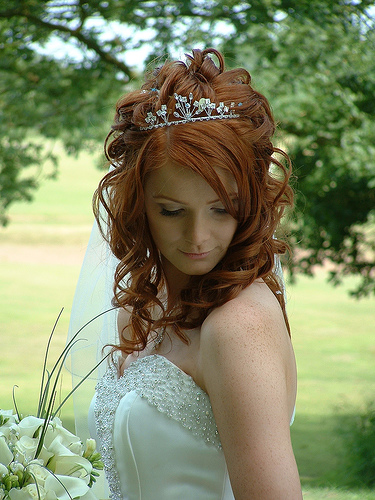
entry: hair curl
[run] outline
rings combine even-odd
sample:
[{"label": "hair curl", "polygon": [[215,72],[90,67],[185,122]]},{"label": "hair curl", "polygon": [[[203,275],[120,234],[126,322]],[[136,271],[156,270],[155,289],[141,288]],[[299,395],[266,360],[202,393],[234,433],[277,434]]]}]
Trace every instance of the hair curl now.
[{"label": "hair curl", "polygon": [[[281,287],[273,270],[276,255],[285,253],[288,244],[273,237],[285,207],[292,204],[293,193],[288,183],[291,170],[290,160],[286,154],[272,145],[271,140],[275,130],[275,123],[267,99],[252,88],[250,74],[244,69],[224,71],[224,57],[216,49],[194,50],[186,64],[180,61],[168,62],[150,74],[141,90],[131,92],[118,100],[114,123],[105,143],[106,156],[114,168],[102,179],[94,196],[94,212],[104,237],[108,242],[113,253],[120,261],[116,269],[114,287],[114,305],[130,309],[131,342],[121,335],[119,348],[125,353],[144,349],[151,331],[170,324],[183,340],[188,341],[181,330],[194,328],[202,324],[210,310],[237,296],[239,292],[259,278],[263,278],[280,303],[289,330]],[[168,163],[184,165],[203,177],[217,193],[227,210],[238,222],[237,230],[224,258],[209,272],[202,276],[192,276],[187,287],[181,291],[179,302],[168,311],[157,296],[165,283],[158,251],[152,239],[144,211],[144,186],[147,173]],[[148,112],[155,113],[165,103],[172,118],[175,104],[174,92],[185,97],[192,93],[195,99],[207,98],[216,103],[234,104],[234,112],[240,116],[236,118],[187,123],[145,131],[141,130]],[[220,167],[232,172],[238,187],[238,207],[234,207],[214,167]],[[164,313],[157,320],[152,317],[151,310],[157,304]],[[214,64],[210,54],[217,56],[219,66]],[[281,161],[274,157],[275,152],[282,156]]]}]

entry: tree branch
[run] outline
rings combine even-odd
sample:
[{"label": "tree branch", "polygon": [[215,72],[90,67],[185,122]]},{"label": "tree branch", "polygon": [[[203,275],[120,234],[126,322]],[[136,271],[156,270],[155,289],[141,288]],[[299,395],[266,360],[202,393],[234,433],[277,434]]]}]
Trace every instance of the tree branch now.
[{"label": "tree branch", "polygon": [[73,38],[78,40],[96,53],[101,60],[115,67],[130,78],[134,76],[132,71],[129,66],[124,63],[101,48],[99,44],[93,39],[88,38],[81,32],[82,25],[77,29],[72,29],[67,26],[52,23],[52,22],[45,21],[27,11],[12,9],[13,10],[0,11],[0,18],[24,17],[35,24],[44,27],[51,31],[58,31],[69,34]]}]

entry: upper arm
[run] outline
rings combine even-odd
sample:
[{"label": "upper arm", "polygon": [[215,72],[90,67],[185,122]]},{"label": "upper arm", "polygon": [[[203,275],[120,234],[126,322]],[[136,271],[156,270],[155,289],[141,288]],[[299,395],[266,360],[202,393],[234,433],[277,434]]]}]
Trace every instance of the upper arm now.
[{"label": "upper arm", "polygon": [[267,499],[301,499],[299,478],[291,445],[289,422],[295,395],[295,369],[293,353],[280,308],[265,291],[264,300],[244,301],[235,299],[210,316],[201,337],[201,349],[202,377],[211,402],[222,443],[232,485],[236,499],[248,498]]}]

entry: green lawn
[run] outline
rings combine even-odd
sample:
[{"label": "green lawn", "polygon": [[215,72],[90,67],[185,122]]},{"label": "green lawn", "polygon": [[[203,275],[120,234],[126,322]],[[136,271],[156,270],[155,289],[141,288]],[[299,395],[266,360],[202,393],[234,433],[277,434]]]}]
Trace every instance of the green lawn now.
[{"label": "green lawn", "polygon": [[[10,408],[12,387],[18,384],[17,397],[20,410],[25,413],[34,411],[44,351],[49,332],[61,307],[65,309],[55,336],[51,356],[55,357],[64,345],[71,304],[83,254],[93,220],[91,213],[91,197],[101,173],[94,166],[97,158],[83,154],[77,159],[62,157],[59,181],[45,181],[32,204],[19,204],[12,208],[10,225],[0,230],[0,377],[0,407]],[[304,491],[304,498],[313,500],[330,499],[344,500],[375,499],[375,491],[346,489],[345,450],[339,430],[344,417],[349,414],[355,414],[368,399],[374,398],[375,376],[375,302],[374,298],[357,301],[347,295],[350,282],[337,289],[327,284],[323,271],[314,278],[299,278],[297,284],[288,287],[288,307],[299,373],[299,385],[296,420],[292,428],[292,437]],[[68,403],[62,415],[66,425],[72,425],[72,406]],[[67,391],[70,381],[66,373],[62,391]]]}]

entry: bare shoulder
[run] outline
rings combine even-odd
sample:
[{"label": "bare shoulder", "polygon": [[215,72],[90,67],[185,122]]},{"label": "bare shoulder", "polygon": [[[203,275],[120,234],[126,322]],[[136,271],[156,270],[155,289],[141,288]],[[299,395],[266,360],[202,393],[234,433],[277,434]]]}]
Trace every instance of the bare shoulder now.
[{"label": "bare shoulder", "polygon": [[[255,282],[239,294],[236,298],[213,310],[202,326],[200,342],[199,365],[200,379],[204,388],[209,394],[229,390],[234,394],[237,390],[248,393],[249,389],[248,384],[249,380],[256,381],[261,392],[271,394],[270,387],[283,386],[284,394],[283,406],[286,410],[286,418],[290,418],[294,408],[296,388],[296,370],[294,353],[282,310],[275,296],[264,282]],[[236,386],[231,386],[230,381]],[[220,383],[224,385],[219,387]]]},{"label": "bare shoulder", "polygon": [[244,340],[250,341],[249,335],[251,331],[252,342],[261,341],[266,342],[272,340],[273,343],[278,340],[282,343],[286,342],[289,343],[289,337],[280,305],[275,296],[264,282],[255,282],[240,293],[237,297],[212,311],[202,326],[201,341],[204,348],[206,340],[210,345],[214,337],[217,342],[231,342],[240,343]]}]

